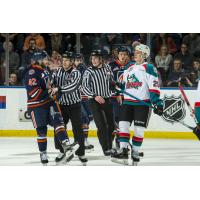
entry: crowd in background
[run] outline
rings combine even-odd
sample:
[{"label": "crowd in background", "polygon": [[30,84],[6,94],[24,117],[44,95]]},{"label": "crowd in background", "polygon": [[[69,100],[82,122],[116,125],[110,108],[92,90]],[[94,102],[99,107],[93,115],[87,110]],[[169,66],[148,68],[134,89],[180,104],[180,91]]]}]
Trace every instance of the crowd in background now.
[{"label": "crowd in background", "polygon": [[[159,73],[160,87],[177,87],[180,81],[185,87],[196,87],[200,76],[200,34],[192,33],[170,33],[157,33],[155,34],[151,33],[151,42],[150,46],[151,50],[150,62],[154,64],[157,68]],[[6,34],[0,34],[0,85],[5,85],[5,68],[6,64],[5,53],[6,48],[9,48],[9,71],[10,75],[9,80],[9,85],[14,86],[22,85],[22,76],[21,71],[29,66],[31,62],[31,56],[38,51],[45,50],[48,54],[50,58],[50,68],[58,68],[62,66],[62,59],[61,55],[66,51],[76,52],[76,34],[56,33],[44,34],[32,33],[28,34],[18,33],[13,34],[9,34],[9,40],[8,47],[6,47]],[[133,55],[135,46],[140,43],[147,44],[147,34],[143,33],[108,33],[80,34],[80,50],[84,57],[86,65],[89,65],[89,60],[90,52],[95,49],[102,49],[105,53],[105,62],[108,63],[117,58],[117,48],[120,46],[126,46],[129,51],[129,59],[133,61]]]}]

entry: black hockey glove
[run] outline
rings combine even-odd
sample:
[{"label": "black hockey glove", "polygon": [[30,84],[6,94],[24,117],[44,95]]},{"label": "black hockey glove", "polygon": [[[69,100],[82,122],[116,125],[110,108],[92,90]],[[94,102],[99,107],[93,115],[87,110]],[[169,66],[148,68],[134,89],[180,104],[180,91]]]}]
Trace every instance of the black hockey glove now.
[{"label": "black hockey glove", "polygon": [[158,114],[156,115],[162,116],[163,112],[163,105],[162,104],[160,105],[155,104],[153,105],[154,109],[155,110],[153,110],[155,114]]},{"label": "black hockey glove", "polygon": [[123,83],[112,81],[111,85],[112,85],[113,90],[118,94],[122,91],[120,90],[123,90],[125,86]]},{"label": "black hockey glove", "polygon": [[200,126],[198,124],[193,130],[193,132],[198,138],[200,141]]}]

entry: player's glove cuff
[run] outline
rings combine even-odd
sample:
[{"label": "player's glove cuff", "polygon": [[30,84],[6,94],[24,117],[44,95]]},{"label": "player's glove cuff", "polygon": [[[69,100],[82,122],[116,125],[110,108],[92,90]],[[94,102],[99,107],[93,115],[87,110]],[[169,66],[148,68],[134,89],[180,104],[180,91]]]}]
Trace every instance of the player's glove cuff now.
[{"label": "player's glove cuff", "polygon": [[160,104],[160,105],[155,104],[153,105],[154,113],[160,116],[162,116],[163,112],[163,105]]}]

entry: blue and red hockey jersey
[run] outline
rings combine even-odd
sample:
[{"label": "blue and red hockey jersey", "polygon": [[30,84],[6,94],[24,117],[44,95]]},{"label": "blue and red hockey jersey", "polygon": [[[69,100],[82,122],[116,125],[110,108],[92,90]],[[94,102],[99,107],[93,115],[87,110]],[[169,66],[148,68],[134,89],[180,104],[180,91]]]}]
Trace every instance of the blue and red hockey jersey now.
[{"label": "blue and red hockey jersey", "polygon": [[25,75],[25,83],[27,94],[28,101],[27,99],[27,105],[28,109],[30,109],[47,105],[52,99],[49,97],[48,92],[49,76],[49,72],[41,67],[37,65],[31,65],[27,71]]}]

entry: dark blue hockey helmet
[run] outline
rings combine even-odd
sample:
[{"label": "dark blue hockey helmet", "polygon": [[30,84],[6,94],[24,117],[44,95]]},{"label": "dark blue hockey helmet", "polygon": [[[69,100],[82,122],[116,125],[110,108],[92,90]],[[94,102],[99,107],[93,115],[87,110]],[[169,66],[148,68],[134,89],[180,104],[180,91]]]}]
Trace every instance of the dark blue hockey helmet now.
[{"label": "dark blue hockey helmet", "polygon": [[37,62],[41,61],[46,58],[50,58],[49,57],[46,51],[37,51],[39,52],[35,52],[31,58],[31,59],[33,62]]},{"label": "dark blue hockey helmet", "polygon": [[123,46],[119,46],[117,49],[118,53],[121,52],[127,52],[128,55],[129,53],[129,51],[127,47]]}]

